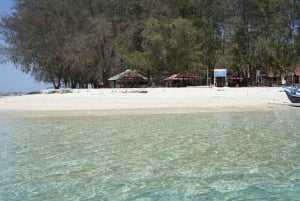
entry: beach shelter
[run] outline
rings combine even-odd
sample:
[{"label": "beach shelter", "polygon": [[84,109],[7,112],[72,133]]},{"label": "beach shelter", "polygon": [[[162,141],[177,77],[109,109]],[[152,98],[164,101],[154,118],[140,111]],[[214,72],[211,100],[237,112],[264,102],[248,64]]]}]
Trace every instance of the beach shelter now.
[{"label": "beach shelter", "polygon": [[148,81],[148,78],[144,76],[137,71],[135,70],[127,69],[127,70],[116,75],[108,79],[108,81],[110,81],[112,87],[115,88],[119,87],[120,88],[126,88],[141,87],[147,85]]},{"label": "beach shelter", "polygon": [[279,85],[281,81],[281,78],[280,73],[277,72],[271,69],[267,70],[266,73],[262,74],[261,75],[261,81],[262,79],[261,83],[271,87],[272,86],[275,84],[275,85]]},{"label": "beach shelter", "polygon": [[239,87],[243,86],[243,84],[244,78],[240,76],[235,74],[236,75],[229,75],[227,78],[228,86],[231,87]]},{"label": "beach shelter", "polygon": [[273,84],[274,84],[278,85],[280,81],[280,75],[272,70],[271,68],[268,72],[267,70],[267,85],[269,86],[273,86]]},{"label": "beach shelter", "polygon": [[300,66],[298,63],[294,70],[294,75],[292,79],[293,79],[293,84],[299,84],[300,82]]},{"label": "beach shelter", "polygon": [[190,73],[179,73],[177,74],[173,74],[165,79],[164,80],[166,84],[167,87],[180,87],[191,86],[195,86],[197,83],[197,76],[194,75]]}]

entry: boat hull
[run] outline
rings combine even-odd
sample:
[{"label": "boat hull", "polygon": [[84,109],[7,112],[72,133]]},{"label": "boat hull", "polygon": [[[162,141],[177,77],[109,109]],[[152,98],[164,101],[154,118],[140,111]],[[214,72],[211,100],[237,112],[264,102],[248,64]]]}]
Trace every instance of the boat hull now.
[{"label": "boat hull", "polygon": [[295,95],[288,93],[290,92],[285,91],[288,98],[292,103],[300,103],[300,95]]}]

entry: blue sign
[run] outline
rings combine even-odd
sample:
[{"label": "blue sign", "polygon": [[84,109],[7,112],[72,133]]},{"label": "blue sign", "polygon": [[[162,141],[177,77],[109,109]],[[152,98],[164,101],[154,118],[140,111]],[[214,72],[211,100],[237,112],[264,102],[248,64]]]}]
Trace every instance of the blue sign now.
[{"label": "blue sign", "polygon": [[214,77],[226,77],[227,75],[227,69],[214,69]]}]

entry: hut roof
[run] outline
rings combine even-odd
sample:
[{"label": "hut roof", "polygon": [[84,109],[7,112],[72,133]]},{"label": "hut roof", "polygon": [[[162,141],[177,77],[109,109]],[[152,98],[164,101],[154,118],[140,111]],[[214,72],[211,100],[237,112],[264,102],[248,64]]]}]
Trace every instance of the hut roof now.
[{"label": "hut roof", "polygon": [[178,75],[180,74],[174,74],[170,76],[165,79],[165,81],[174,80],[179,80]]},{"label": "hut roof", "polygon": [[174,74],[166,78],[165,81],[177,80],[190,79],[195,79],[198,77],[190,73],[186,73],[182,74],[178,73],[180,74]]},{"label": "hut roof", "polygon": [[135,70],[127,69],[127,70],[112,77],[107,80],[112,81],[113,81],[125,79],[139,79],[148,80],[148,78],[142,75]]}]

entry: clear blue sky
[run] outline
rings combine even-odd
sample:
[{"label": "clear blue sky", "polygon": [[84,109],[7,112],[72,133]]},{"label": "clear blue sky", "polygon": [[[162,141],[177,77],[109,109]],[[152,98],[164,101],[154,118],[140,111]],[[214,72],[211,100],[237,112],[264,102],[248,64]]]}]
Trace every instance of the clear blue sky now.
[{"label": "clear blue sky", "polygon": [[[18,70],[16,68],[12,63],[8,62],[9,63],[0,63],[0,93],[7,92],[27,92],[44,89],[45,89],[52,86],[51,85],[37,82],[29,75],[31,74],[25,74]],[[0,0],[0,16],[6,15],[10,14],[12,10],[10,9],[12,8],[14,4],[14,0]],[[0,41],[1,42],[2,43],[4,42]]]}]

